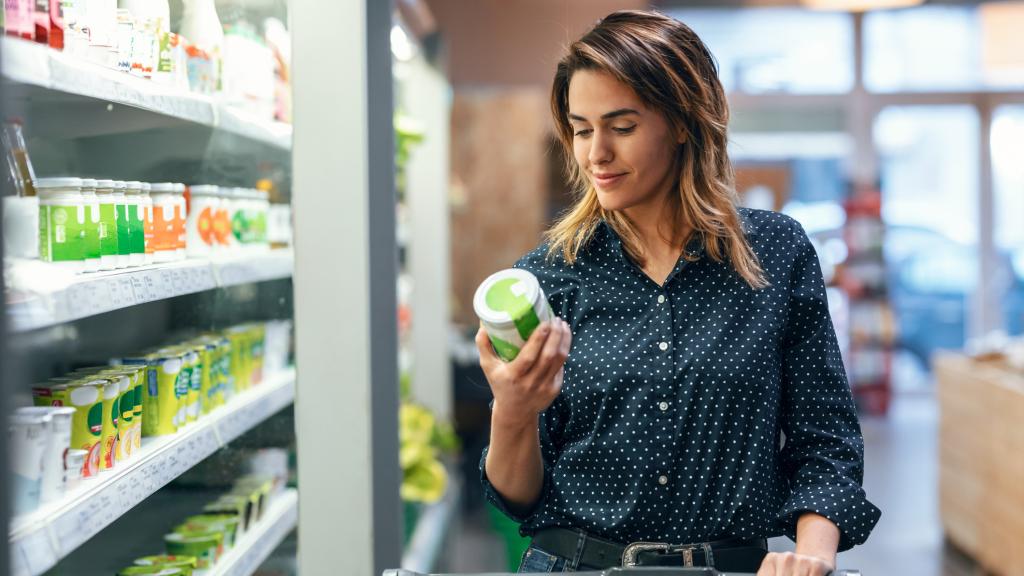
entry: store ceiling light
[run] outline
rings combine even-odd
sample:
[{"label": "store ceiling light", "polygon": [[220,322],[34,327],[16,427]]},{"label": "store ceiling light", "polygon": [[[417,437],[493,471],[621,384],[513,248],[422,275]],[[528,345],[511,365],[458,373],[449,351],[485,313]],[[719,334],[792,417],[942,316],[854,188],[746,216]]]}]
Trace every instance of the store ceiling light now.
[{"label": "store ceiling light", "polygon": [[923,4],[925,0],[801,0],[801,4],[808,8],[815,10],[833,11],[862,12],[909,7]]}]

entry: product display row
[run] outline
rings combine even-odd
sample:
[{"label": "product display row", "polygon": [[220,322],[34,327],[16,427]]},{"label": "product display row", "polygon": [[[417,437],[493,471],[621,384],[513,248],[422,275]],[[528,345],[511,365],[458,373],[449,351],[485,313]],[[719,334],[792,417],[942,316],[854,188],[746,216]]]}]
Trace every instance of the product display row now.
[{"label": "product display row", "polygon": [[241,325],[138,355],[112,359],[109,366],[84,367],[32,387],[34,406],[16,409],[11,425],[13,456],[14,510],[17,515],[33,511],[38,505],[59,499],[82,479],[92,479],[132,459],[139,452],[142,438],[171,435],[264,380],[264,372],[284,370],[290,347],[290,321],[278,321]]},{"label": "product display row", "polygon": [[177,31],[172,31],[168,0],[8,0],[5,4],[4,25],[7,35],[45,44],[76,59],[149,80],[174,89],[201,94],[219,94],[264,118],[290,119],[290,96],[288,64],[289,34],[281,20],[270,19],[263,23],[264,34],[257,34],[253,25],[246,21],[230,23],[226,28],[219,17],[213,0],[186,0],[184,14]]},{"label": "product display row", "polygon": [[188,517],[164,537],[165,555],[144,556],[136,560],[133,566],[118,571],[118,576],[128,576],[142,574],[156,574],[166,576],[205,576],[236,543],[261,520],[270,503],[284,488],[282,479],[264,475],[250,475],[238,479],[230,491],[204,507],[202,513]]},{"label": "product display row", "polygon": [[[269,244],[268,225],[271,209],[267,193],[259,190],[201,185],[189,187],[179,183],[151,183],[67,177],[37,179],[32,183],[35,196],[5,197],[6,221],[14,224],[14,230],[5,231],[10,257],[42,259],[77,273],[110,270],[222,254],[265,249]],[[290,209],[274,210],[274,238],[281,244],[288,244]]]}]

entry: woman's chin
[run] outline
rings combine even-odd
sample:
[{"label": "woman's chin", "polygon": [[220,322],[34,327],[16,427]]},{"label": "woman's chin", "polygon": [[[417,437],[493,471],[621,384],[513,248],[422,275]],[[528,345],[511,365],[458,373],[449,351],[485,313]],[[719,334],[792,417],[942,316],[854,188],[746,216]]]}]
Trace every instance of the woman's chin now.
[{"label": "woman's chin", "polygon": [[609,193],[603,193],[599,191],[597,195],[598,201],[602,209],[606,211],[620,211],[629,207],[631,204],[623,201],[622,195],[620,195]]}]

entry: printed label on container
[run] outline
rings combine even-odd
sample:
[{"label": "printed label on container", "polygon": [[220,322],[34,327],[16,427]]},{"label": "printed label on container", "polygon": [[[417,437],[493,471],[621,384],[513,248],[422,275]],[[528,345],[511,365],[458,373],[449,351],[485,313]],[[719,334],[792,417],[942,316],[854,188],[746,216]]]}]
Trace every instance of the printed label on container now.
[{"label": "printed label on container", "polygon": [[101,254],[105,256],[118,255],[117,219],[115,204],[100,204],[99,236],[101,247]]},{"label": "printed label on container", "polygon": [[145,211],[144,206],[140,205],[128,205],[130,245],[129,248],[131,254],[141,254],[145,253]]},{"label": "printed label on container", "polygon": [[85,255],[85,206],[79,206],[45,205],[40,207],[40,232],[40,258],[47,261],[56,262],[83,260]]},{"label": "printed label on container", "polygon": [[131,254],[131,238],[129,225],[128,208],[127,204],[121,203],[116,205],[117,219],[118,251],[118,255],[127,255]]}]

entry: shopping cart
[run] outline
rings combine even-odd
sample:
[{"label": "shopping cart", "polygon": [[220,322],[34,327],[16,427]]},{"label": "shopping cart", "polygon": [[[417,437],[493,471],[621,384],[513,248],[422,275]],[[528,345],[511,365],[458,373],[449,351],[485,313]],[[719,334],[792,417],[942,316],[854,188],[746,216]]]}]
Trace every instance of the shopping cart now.
[{"label": "shopping cart", "polygon": [[[645,567],[643,568],[612,568],[598,572],[577,572],[577,576],[616,576],[620,575],[627,576],[755,576],[751,574],[744,574],[737,572],[720,572],[712,568],[679,568]],[[385,570],[383,576],[445,576],[441,574],[424,574],[410,570]],[[506,572],[490,572],[484,573],[451,575],[447,576],[514,576]],[[860,576],[860,572],[856,570],[837,570],[828,574],[830,576]]]}]

